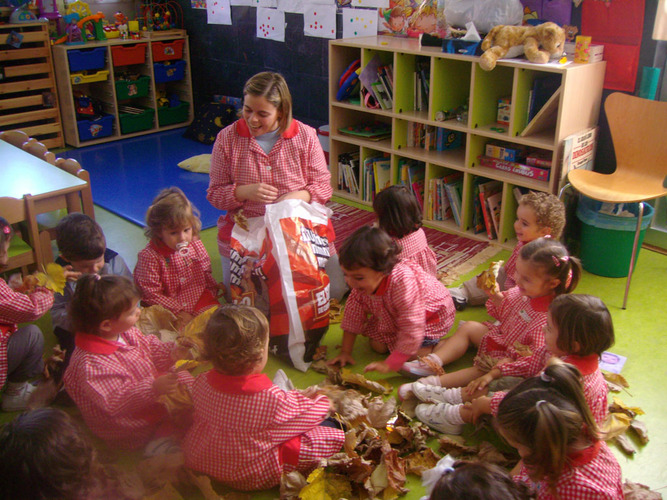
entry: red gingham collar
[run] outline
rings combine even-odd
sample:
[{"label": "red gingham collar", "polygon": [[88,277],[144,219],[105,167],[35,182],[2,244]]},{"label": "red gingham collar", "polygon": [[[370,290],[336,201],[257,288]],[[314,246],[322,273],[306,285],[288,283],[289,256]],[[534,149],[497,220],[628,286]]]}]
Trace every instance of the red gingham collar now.
[{"label": "red gingham collar", "polygon": [[[248,138],[252,136],[245,120],[241,119],[236,122],[236,131],[240,136]],[[296,136],[298,132],[298,126],[297,121],[293,119],[288,129],[281,134],[281,138],[290,139]]]},{"label": "red gingham collar", "polygon": [[577,467],[585,465],[589,463],[596,458],[599,453],[602,443],[601,441],[596,441],[594,444],[582,450],[578,450],[568,454],[568,462],[571,467]]},{"label": "red gingham collar", "polygon": [[166,245],[161,239],[157,238],[153,238],[150,242],[150,246],[157,252],[164,257],[169,257],[173,255],[175,251]]},{"label": "red gingham collar", "polygon": [[83,333],[76,333],[75,340],[76,347],[95,354],[104,354],[106,355],[114,353],[121,345],[117,342],[104,339],[96,335]]},{"label": "red gingham collar", "polygon": [[380,296],[384,295],[387,291],[390,283],[390,275],[385,275],[374,293],[374,295]]},{"label": "red gingham collar", "polygon": [[598,359],[599,359],[597,354],[592,354],[587,356],[582,357],[574,355],[569,355],[563,358],[563,362],[564,361],[573,365],[577,367],[583,376],[589,375],[595,372],[598,368]]},{"label": "red gingham collar", "polygon": [[216,391],[228,394],[254,394],[265,390],[274,385],[272,382],[264,373],[239,376],[232,376],[223,374],[213,368],[206,374],[208,382]]},{"label": "red gingham collar", "polygon": [[553,295],[546,295],[544,296],[530,299],[530,304],[533,309],[538,312],[547,312],[550,304],[553,301],[554,297]]}]

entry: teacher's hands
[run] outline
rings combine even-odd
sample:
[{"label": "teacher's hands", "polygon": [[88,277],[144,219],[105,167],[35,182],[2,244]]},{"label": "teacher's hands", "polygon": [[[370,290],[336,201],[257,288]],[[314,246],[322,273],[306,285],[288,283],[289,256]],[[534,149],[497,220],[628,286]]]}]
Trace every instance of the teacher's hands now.
[{"label": "teacher's hands", "polygon": [[240,201],[253,201],[266,204],[274,203],[278,197],[278,192],[277,188],[271,185],[263,183],[259,183],[255,184],[252,184],[237,186],[235,190],[235,196]]}]

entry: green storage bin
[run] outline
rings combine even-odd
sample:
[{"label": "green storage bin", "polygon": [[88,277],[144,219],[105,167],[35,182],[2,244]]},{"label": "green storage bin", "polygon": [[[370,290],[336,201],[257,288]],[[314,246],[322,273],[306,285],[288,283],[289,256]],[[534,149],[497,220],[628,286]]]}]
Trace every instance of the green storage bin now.
[{"label": "green storage bin", "polygon": [[117,80],[115,83],[117,100],[129,99],[140,97],[147,97],[149,90],[150,77],[143,75],[136,80]]},{"label": "green storage bin", "polygon": [[[639,208],[638,203],[630,203],[624,204],[623,208],[635,216],[619,216],[599,212],[603,203],[581,196],[576,211],[577,218],[582,222],[581,229],[581,255],[582,265],[585,270],[594,274],[607,277],[627,277],[629,270]],[[654,214],[654,208],[645,202],[638,247],[641,247],[646,230],[650,224]],[[611,213],[617,213],[618,206],[615,206]]]},{"label": "green storage bin", "polygon": [[152,128],[154,124],[154,109],[150,108],[145,108],[143,112],[138,114],[130,113],[120,113],[119,116],[121,132],[123,134],[127,134],[146,130]]},{"label": "green storage bin", "polygon": [[174,107],[158,107],[158,120],[159,126],[165,126],[186,121],[188,118],[189,103],[187,102],[181,101],[179,105]]}]

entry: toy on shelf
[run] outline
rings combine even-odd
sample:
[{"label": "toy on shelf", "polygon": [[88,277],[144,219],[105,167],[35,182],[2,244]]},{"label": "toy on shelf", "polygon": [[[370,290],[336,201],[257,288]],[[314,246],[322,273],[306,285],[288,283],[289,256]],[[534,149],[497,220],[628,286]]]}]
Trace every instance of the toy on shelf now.
[{"label": "toy on shelf", "polygon": [[142,20],[144,29],[151,31],[164,31],[176,28],[182,28],[183,13],[180,4],[173,0],[159,0],[155,1],[150,0],[140,5],[138,18]]},{"label": "toy on shelf", "polygon": [[170,94],[168,97],[166,91],[162,90],[157,92],[156,99],[158,107],[170,107],[172,108],[180,106],[181,102],[180,97],[175,93]]},{"label": "toy on shelf", "polygon": [[76,114],[78,119],[96,119],[102,115],[102,105],[100,101],[91,97],[80,91],[74,91],[73,94]]},{"label": "toy on shelf", "polygon": [[[103,27],[102,21],[105,17],[103,13],[99,12],[93,15],[91,14],[80,19],[80,12],[70,12],[68,7],[68,13],[63,17],[68,24],[66,31],[67,34],[54,42],[54,44],[66,43],[69,44],[77,44],[86,43],[83,34],[85,31],[87,40],[105,40],[106,36]],[[80,34],[80,41],[76,41]]]},{"label": "toy on shelf", "polygon": [[10,5],[17,8],[10,14],[10,23],[17,23],[32,22],[36,21],[36,16],[30,11],[29,7],[31,3],[31,0],[9,0]]},{"label": "toy on shelf", "polygon": [[128,39],[129,37],[128,22],[128,18],[121,12],[119,11],[114,14],[115,23],[114,23],[122,39]]},{"label": "toy on shelf", "polygon": [[66,39],[65,43],[69,45],[83,44],[86,42],[84,41],[81,29],[78,25],[79,17],[77,13],[72,13],[63,17],[67,23],[66,34]]}]

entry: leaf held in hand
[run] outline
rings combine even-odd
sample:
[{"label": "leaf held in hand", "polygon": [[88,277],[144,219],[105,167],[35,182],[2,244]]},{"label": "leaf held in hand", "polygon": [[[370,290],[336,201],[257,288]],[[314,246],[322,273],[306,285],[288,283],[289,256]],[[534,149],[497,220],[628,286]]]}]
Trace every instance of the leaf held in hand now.
[{"label": "leaf held in hand", "polygon": [[360,374],[351,372],[348,368],[343,368],[341,371],[341,377],[344,384],[361,387],[380,394],[387,394],[393,392],[393,386],[384,380],[378,381],[372,381]]},{"label": "leaf held in hand", "polygon": [[57,293],[63,294],[66,280],[63,267],[55,263],[48,263],[46,266],[45,272],[39,272],[35,274],[38,281],[38,285],[46,288]]}]

